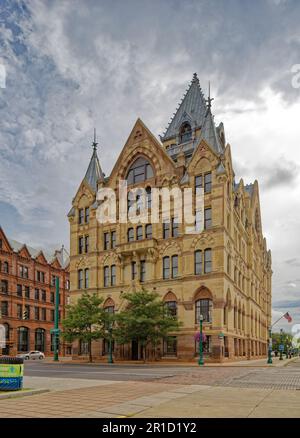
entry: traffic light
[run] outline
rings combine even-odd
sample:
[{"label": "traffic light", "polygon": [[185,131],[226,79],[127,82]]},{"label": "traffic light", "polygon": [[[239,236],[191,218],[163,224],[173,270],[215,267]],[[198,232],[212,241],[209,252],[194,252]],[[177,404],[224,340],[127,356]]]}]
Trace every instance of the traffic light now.
[{"label": "traffic light", "polygon": [[22,319],[25,320],[29,319],[28,318],[28,314],[27,310],[24,310],[22,315]]}]

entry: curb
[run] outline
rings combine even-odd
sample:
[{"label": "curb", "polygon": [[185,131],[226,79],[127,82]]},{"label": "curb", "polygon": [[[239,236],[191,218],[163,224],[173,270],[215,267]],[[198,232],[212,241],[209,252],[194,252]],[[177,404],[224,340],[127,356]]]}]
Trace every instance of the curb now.
[{"label": "curb", "polygon": [[48,389],[33,389],[31,390],[26,390],[19,392],[10,392],[7,394],[0,394],[0,400],[6,399],[17,398],[26,396],[30,396],[45,393],[50,392],[50,390]]}]

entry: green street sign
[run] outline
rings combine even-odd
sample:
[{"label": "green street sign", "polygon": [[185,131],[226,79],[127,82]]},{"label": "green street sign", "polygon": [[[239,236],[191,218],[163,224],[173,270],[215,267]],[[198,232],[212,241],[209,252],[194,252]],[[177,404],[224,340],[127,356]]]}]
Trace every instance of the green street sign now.
[{"label": "green street sign", "polygon": [[61,330],[62,329],[57,328],[59,329],[52,328],[51,330],[50,328],[50,333],[53,334],[60,334]]}]

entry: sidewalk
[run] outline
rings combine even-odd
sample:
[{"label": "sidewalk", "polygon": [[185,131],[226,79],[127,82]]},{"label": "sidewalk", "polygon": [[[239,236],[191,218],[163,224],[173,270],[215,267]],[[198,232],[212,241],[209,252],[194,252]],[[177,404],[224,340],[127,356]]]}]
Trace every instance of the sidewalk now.
[{"label": "sidewalk", "polygon": [[[238,361],[218,363],[212,363],[206,362],[204,366],[207,367],[268,367],[266,368],[275,367],[283,367],[295,360],[299,357],[294,357],[290,359],[284,359],[280,361],[278,356],[272,358],[273,364],[267,364],[267,358],[259,359]],[[141,361],[115,361],[114,364],[110,364],[110,366],[117,365],[121,365],[130,366],[134,365],[145,366],[187,367],[199,367],[197,360],[193,362],[186,362],[170,360],[156,361],[147,362],[145,363]],[[97,361],[90,363],[86,361],[82,360],[68,360],[68,358],[63,358],[58,362],[54,362],[52,358],[46,358],[44,362],[48,364],[57,364],[57,363],[69,365],[71,364],[76,365],[88,365],[92,366],[99,365],[97,366],[107,365],[107,362],[101,361]]]},{"label": "sidewalk", "polygon": [[[183,418],[187,417],[200,418],[278,418],[300,418],[300,392],[291,390],[255,389],[235,388],[221,387],[199,386],[198,388],[194,387],[194,390],[191,394],[185,395],[178,400],[169,400],[159,404],[151,404],[151,400],[148,401],[149,407],[133,415],[134,417],[159,418]],[[139,399],[133,401],[134,405],[139,405]]]}]

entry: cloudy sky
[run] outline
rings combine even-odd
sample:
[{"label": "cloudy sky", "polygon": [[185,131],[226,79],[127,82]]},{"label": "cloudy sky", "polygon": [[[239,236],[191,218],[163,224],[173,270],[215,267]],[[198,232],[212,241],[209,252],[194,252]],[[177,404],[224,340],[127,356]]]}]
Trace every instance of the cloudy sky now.
[{"label": "cloudy sky", "polygon": [[[104,172],[109,173],[137,117],[141,118],[156,136],[162,133],[191,79],[193,73],[197,72],[203,89],[206,94],[208,79],[212,83],[213,107],[216,122],[224,121],[227,141],[231,144],[237,181],[242,176],[245,183],[259,179],[263,228],[273,255],[273,300],[274,318],[286,311],[300,324],[300,89],[296,74],[300,61],[300,2],[296,0],[163,0],[51,0],[0,0],[0,223],[8,235],[33,246],[52,247],[63,243],[68,247],[68,224],[66,214],[90,159],[93,128],[97,128],[100,146],[99,154]],[[277,328],[288,326],[285,322]]]}]

